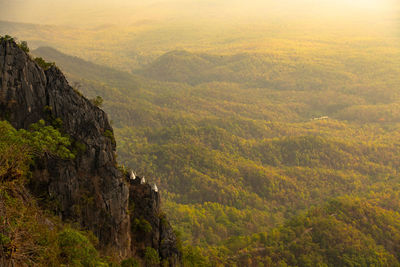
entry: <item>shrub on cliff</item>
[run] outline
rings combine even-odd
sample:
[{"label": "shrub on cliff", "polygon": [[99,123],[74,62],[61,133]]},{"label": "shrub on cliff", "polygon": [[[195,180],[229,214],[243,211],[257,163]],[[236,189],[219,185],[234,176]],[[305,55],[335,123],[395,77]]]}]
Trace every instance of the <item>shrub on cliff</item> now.
[{"label": "shrub on cliff", "polygon": [[146,247],[145,252],[145,262],[146,266],[157,266],[160,264],[160,260],[158,252],[154,249],[150,247]]},{"label": "shrub on cliff", "polygon": [[75,230],[71,228],[66,228],[58,234],[58,243],[61,251],[60,255],[64,264],[75,266],[108,266],[100,260],[99,255],[97,251],[89,240],[82,232]]},{"label": "shrub on cliff", "polygon": [[103,98],[100,96],[96,96],[96,97],[90,100],[92,104],[96,106],[97,107],[101,107],[103,103]]},{"label": "shrub on cliff", "polygon": [[54,62],[46,62],[43,58],[39,57],[35,58],[34,60],[42,69],[47,70],[51,68],[51,67],[56,65],[55,64]]},{"label": "shrub on cliff", "polygon": [[21,42],[17,44],[21,49],[27,53],[29,53],[30,50],[26,41],[21,41]]},{"label": "shrub on cliff", "polygon": [[32,147],[28,145],[25,139],[7,122],[0,121],[0,182],[5,179],[12,180],[16,178],[26,174],[29,168],[29,163],[32,159]]},{"label": "shrub on cliff", "polygon": [[152,227],[151,225],[146,219],[142,218],[138,219],[139,218],[135,218],[131,226],[132,230],[138,232],[145,233],[149,233],[152,231]]},{"label": "shrub on cliff", "polygon": [[12,127],[7,121],[0,121],[0,180],[5,179],[12,180],[16,178],[27,174],[28,169],[34,158],[38,158],[45,155],[55,157],[59,157],[65,159],[70,159],[74,158],[74,154],[70,150],[71,143],[68,137],[62,135],[58,130],[51,126],[47,126],[43,120],[40,120],[39,122],[32,124],[28,131],[23,129],[17,130]]},{"label": "shrub on cliff", "polygon": [[121,267],[139,267],[139,263],[136,259],[132,258],[130,258],[123,260],[121,263]]},{"label": "shrub on cliff", "polygon": [[72,159],[76,156],[70,151],[71,142],[69,137],[63,135],[56,129],[52,126],[46,124],[44,120],[39,120],[38,122],[33,124],[29,127],[29,131],[19,130],[22,134],[27,140],[30,145],[34,150],[34,152],[40,156],[46,155],[55,156],[66,159]]}]

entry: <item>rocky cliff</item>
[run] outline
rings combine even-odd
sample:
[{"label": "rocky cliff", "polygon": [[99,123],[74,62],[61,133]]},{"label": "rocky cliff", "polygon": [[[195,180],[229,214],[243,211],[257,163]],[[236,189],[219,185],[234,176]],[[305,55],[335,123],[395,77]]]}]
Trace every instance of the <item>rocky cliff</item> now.
[{"label": "rocky cliff", "polygon": [[[53,210],[65,221],[77,222],[84,228],[92,231],[99,239],[102,251],[110,255],[116,255],[120,258],[134,257],[143,258],[146,247],[151,247],[157,250],[162,260],[175,267],[179,261],[179,253],[176,246],[176,238],[170,225],[160,211],[160,200],[159,193],[152,190],[150,185],[131,180],[117,168],[113,130],[104,112],[74,90],[57,67],[53,66],[46,70],[41,67],[12,40],[1,40],[0,45],[0,119],[9,121],[16,128],[28,128],[30,124],[42,119],[51,124],[55,124],[74,141],[72,147],[76,152],[75,160],[67,160],[51,157],[44,157],[34,169],[30,187],[35,195],[47,200],[47,207]],[[149,226],[143,230],[142,224]]]}]

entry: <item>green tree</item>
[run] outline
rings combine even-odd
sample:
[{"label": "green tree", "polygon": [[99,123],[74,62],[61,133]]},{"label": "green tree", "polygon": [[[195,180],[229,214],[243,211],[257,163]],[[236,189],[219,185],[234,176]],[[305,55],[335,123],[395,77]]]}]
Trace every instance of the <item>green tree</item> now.
[{"label": "green tree", "polygon": [[21,49],[27,53],[29,53],[30,50],[26,41],[21,41],[18,45]]},{"label": "green tree", "polygon": [[78,231],[71,228],[66,228],[58,234],[58,241],[60,248],[60,256],[63,263],[68,265],[89,267],[94,266],[105,266],[105,263],[100,260],[99,255],[97,251],[87,237],[83,233]]},{"label": "green tree", "polygon": [[21,135],[25,138],[27,143],[31,146],[35,155],[39,157],[44,155],[51,156],[55,156],[66,159],[72,159],[76,156],[70,151],[71,142],[69,136],[64,136],[56,129],[50,125],[46,125],[45,120],[39,120],[38,122],[31,125],[30,126],[28,131],[20,130]]},{"label": "green tree", "polygon": [[150,267],[152,266],[156,266],[160,264],[160,258],[158,253],[155,249],[150,247],[146,247],[145,251],[145,255],[144,257],[146,266]]}]

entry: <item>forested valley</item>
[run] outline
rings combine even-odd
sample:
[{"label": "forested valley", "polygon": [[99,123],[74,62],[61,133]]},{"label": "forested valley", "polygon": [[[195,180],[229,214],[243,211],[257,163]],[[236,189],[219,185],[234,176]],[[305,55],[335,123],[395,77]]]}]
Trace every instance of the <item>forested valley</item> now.
[{"label": "forested valley", "polygon": [[[400,49],[398,40],[382,29],[360,30],[360,35],[351,37],[346,31],[342,40],[328,35],[313,39],[310,35],[298,39],[294,31],[286,36],[274,35],[265,39],[253,36],[243,39],[245,29],[233,40],[229,52],[218,46],[217,40],[203,47],[194,41],[191,34],[181,36],[188,50],[169,43],[167,34],[159,36],[160,32],[176,31],[175,24],[147,31],[148,24],[143,24],[135,49],[145,51],[134,56],[125,42],[113,52],[88,48],[85,43],[92,35],[105,33],[108,29],[86,30],[85,37],[74,41],[71,47],[58,35],[49,42],[38,43],[38,37],[29,34],[34,26],[46,38],[45,26],[0,22],[0,33],[12,28],[13,34],[37,46],[30,54],[56,64],[66,74],[70,84],[88,98],[94,101],[108,113],[115,131],[118,160],[123,168],[131,168],[156,184],[160,190],[164,209],[182,243],[184,266],[400,266]],[[149,51],[165,39],[165,50]],[[110,34],[98,42],[115,42]],[[257,49],[246,49],[251,41]],[[236,37],[228,32],[225,40]],[[55,36],[53,28],[47,36]],[[71,27],[63,32],[73,32]]]}]

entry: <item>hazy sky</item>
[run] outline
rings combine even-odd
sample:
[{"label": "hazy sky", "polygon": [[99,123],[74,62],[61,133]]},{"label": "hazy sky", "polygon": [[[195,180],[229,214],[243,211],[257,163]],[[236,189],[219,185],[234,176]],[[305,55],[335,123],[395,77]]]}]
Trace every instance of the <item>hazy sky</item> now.
[{"label": "hazy sky", "polygon": [[87,24],[93,25],[100,24],[112,24],[127,23],[142,19],[161,19],[197,16],[204,18],[215,18],[236,17],[240,18],[267,17],[288,17],[300,17],[317,15],[332,16],[355,16],[372,15],[392,17],[398,14],[399,9],[394,7],[399,3],[395,0],[0,0],[0,16],[1,20],[47,24],[70,24],[74,25]]}]

